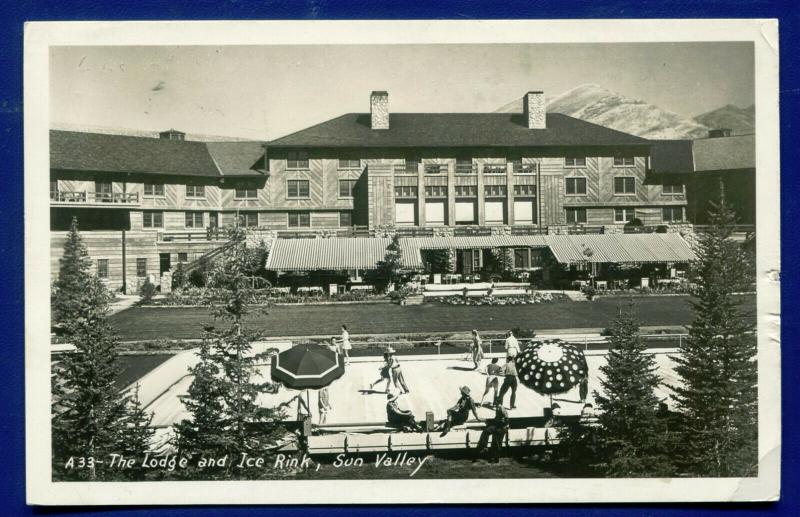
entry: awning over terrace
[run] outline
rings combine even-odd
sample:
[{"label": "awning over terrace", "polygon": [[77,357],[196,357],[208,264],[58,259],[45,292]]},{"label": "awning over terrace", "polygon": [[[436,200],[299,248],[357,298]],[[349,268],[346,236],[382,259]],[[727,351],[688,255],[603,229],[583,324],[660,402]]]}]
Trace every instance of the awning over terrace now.
[{"label": "awning over terrace", "polygon": [[[615,263],[687,262],[695,257],[688,243],[677,233],[659,234],[556,235],[445,237],[401,238],[402,264],[407,269],[420,269],[424,266],[421,251],[443,249],[483,249],[500,248],[549,247],[558,262],[567,264],[580,262]],[[386,238],[344,238],[280,239],[274,241],[266,266],[267,270],[285,271],[341,270],[354,269],[377,269],[377,263],[384,259],[386,248],[392,239]]]}]

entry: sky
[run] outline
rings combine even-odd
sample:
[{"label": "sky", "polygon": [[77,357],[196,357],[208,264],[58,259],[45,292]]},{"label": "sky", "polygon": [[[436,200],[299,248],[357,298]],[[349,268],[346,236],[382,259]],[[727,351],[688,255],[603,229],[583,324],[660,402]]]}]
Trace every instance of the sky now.
[{"label": "sky", "polygon": [[754,56],[752,43],[726,42],[698,43],[396,45],[121,47],[52,47],[50,54],[50,104],[51,126],[100,127],[152,132],[173,128],[190,133],[262,140],[270,140],[348,112],[369,112],[369,94],[373,90],[388,90],[392,112],[490,112],[532,90],[543,90],[548,98],[583,84],[594,83],[619,94],[648,102],[690,118],[730,103],[744,108],[754,103]]}]

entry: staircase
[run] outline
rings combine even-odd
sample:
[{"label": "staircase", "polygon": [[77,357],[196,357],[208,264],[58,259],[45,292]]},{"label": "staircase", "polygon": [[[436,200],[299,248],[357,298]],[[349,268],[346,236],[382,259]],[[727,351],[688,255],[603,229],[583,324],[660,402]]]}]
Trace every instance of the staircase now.
[{"label": "staircase", "polygon": [[183,265],[183,271],[187,274],[196,269],[201,265],[211,260],[225,252],[229,248],[230,248],[232,244],[229,240],[221,246],[209,251],[193,261]]}]

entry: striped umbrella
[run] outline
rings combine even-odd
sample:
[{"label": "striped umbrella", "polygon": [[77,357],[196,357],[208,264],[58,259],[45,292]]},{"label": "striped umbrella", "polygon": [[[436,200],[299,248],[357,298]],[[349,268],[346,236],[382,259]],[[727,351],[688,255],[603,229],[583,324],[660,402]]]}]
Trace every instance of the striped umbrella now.
[{"label": "striped umbrella", "polygon": [[273,357],[271,364],[271,376],[273,381],[281,382],[286,388],[301,390],[323,388],[344,374],[344,363],[340,354],[326,347],[316,344],[300,344],[282,352]]},{"label": "striped umbrella", "polygon": [[549,395],[567,392],[588,376],[588,367],[584,353],[574,345],[556,339],[540,341],[533,343],[517,356],[515,363],[518,371],[519,380],[526,386],[541,394]]}]

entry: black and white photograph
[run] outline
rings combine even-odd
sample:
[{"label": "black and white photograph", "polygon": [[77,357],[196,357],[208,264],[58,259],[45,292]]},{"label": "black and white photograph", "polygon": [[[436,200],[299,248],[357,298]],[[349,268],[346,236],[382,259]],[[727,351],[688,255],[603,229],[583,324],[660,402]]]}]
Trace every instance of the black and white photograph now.
[{"label": "black and white photograph", "polygon": [[777,25],[769,20],[605,21],[556,22],[278,22],[30,24],[26,32],[26,329],[28,500],[35,504],[343,503],[669,501],[771,500],[780,497],[780,366]]}]

